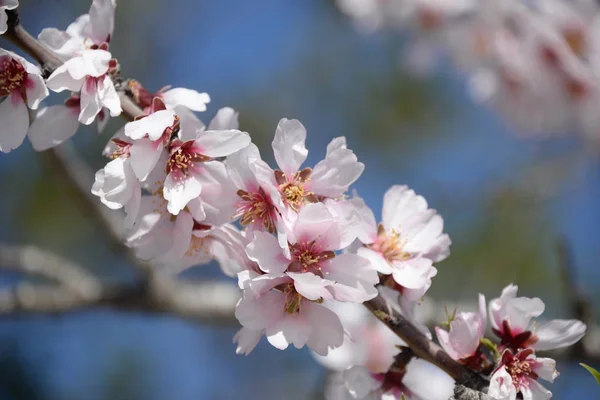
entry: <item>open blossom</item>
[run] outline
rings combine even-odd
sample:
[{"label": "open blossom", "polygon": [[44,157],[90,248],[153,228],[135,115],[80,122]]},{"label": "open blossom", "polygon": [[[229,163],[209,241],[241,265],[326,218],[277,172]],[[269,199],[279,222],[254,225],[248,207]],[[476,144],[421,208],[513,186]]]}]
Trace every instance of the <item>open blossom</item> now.
[{"label": "open blossom", "polygon": [[58,92],[69,90],[73,92],[80,92],[80,106],[79,121],[84,124],[89,125],[95,120],[97,115],[105,108],[109,111],[111,116],[118,116],[122,112],[120,101],[111,78],[118,73],[118,63],[112,57],[108,50],[114,26],[114,12],[116,5],[115,0],[94,0],[89,13],[81,16],[63,32],[53,28],[47,28],[42,31],[39,36],[40,41],[63,58],[64,64],[56,69],[47,80],[48,87],[52,90]]},{"label": "open blossom", "polygon": [[392,276],[394,282],[401,287],[402,294],[412,300],[419,300],[431,285],[431,279],[438,273],[433,263],[445,259],[449,253],[450,240],[447,234],[443,234],[443,219],[433,210],[428,208],[426,200],[407,187],[397,185],[390,188],[384,196],[382,216],[382,222],[377,226],[373,213],[364,203],[359,208],[363,221],[363,231],[359,238],[365,245],[357,250],[357,254],[369,260],[374,268],[380,273]]},{"label": "open blossom", "polygon": [[538,381],[539,377],[551,383],[559,375],[555,368],[555,361],[548,358],[537,358],[532,349],[526,349],[514,354],[509,350],[505,350],[496,371],[492,374],[488,391],[488,395],[494,399],[499,400],[516,400],[519,392],[524,400],[546,400],[552,397],[552,393],[541,385]]},{"label": "open blossom", "polygon": [[278,124],[272,146],[277,164],[279,168],[273,172],[282,198],[291,218],[307,203],[315,202],[327,198],[337,198],[346,193],[348,187],[358,179],[364,169],[364,164],[358,162],[354,153],[346,147],[346,141],[344,137],[339,137],[332,140],[327,147],[326,158],[318,163],[314,169],[308,168],[300,169],[308,154],[305,144],[306,136],[306,128],[297,120],[289,120],[284,118]]},{"label": "open blossom", "polygon": [[[0,151],[7,153],[21,145],[28,132],[30,124],[29,109],[36,110],[43,99],[48,96],[48,91],[38,68],[21,57],[11,52],[0,49],[0,98],[5,97],[0,103],[0,121],[2,121],[2,127],[0,131]],[[5,13],[1,9],[0,14]]]},{"label": "open blossom", "polygon": [[436,334],[441,345],[448,354],[453,358],[460,361],[464,364],[477,369],[481,360],[479,349],[480,345],[480,339],[484,337],[486,328],[486,304],[484,295],[479,295],[479,308],[478,312],[461,312],[455,315],[449,326],[449,331],[436,326]]},{"label": "open blossom", "polygon": [[120,115],[122,111],[119,98],[111,78],[110,74],[117,69],[117,64],[109,52],[101,49],[89,50],[82,51],[79,55],[75,56],[56,69],[48,79],[47,84],[50,89],[56,92],[67,90],[80,93],[81,108],[78,121],[86,125],[91,124],[103,108],[107,108],[113,117]]},{"label": "open blossom", "polygon": [[510,284],[502,292],[501,297],[491,301],[489,305],[489,314],[493,331],[501,340],[501,346],[516,351],[520,349],[529,348],[536,350],[549,350],[572,345],[581,339],[586,331],[586,325],[578,320],[552,320],[543,324],[538,324],[533,318],[539,317],[543,313],[545,306],[541,299],[537,298],[517,297],[518,286]]},{"label": "open blossom", "polygon": [[[282,247],[277,237],[266,232],[256,231],[246,250],[248,257],[257,264],[257,268],[238,275],[244,294],[236,309],[236,316],[245,329],[238,334],[238,339],[254,345],[263,332],[275,347],[283,349],[292,344],[299,348],[307,345],[318,354],[325,355],[329,348],[339,347],[343,341],[343,328],[337,315],[320,304],[324,299],[360,303],[377,296],[377,291],[374,286],[379,281],[376,272],[370,268],[365,260],[353,254],[336,254],[337,250],[343,249],[355,239],[356,234],[350,225],[328,208],[327,204],[318,203],[307,205],[300,210],[297,220],[287,233],[287,243]],[[239,348],[240,352],[248,353],[251,348]]]},{"label": "open blossom", "polygon": [[0,0],[0,35],[5,33],[8,27],[7,24],[8,17],[7,16],[6,11],[16,9],[19,4],[18,0]]},{"label": "open blossom", "polygon": [[164,196],[168,203],[168,208],[171,213],[176,215],[193,199],[200,195],[207,179],[211,179],[215,168],[225,168],[220,161],[214,161],[215,158],[227,156],[246,147],[251,142],[248,134],[235,129],[227,129],[225,130],[213,130],[197,131],[195,136],[188,138],[179,137],[171,142],[168,146],[169,157],[167,163],[167,175],[164,185]]},{"label": "open blossom", "polygon": [[277,227],[281,230],[281,214],[285,209],[274,175],[270,173],[270,168],[261,158],[258,148],[252,143],[246,148],[227,157],[226,163],[229,176],[237,188],[236,217],[240,217],[240,223],[248,229],[248,233],[258,230],[274,233]]}]

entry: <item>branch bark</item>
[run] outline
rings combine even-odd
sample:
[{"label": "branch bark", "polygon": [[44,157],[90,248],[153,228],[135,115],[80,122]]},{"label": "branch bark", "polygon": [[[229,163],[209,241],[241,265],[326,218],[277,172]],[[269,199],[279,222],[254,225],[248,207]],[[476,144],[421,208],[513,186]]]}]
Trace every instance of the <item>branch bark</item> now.
[{"label": "branch bark", "polygon": [[416,356],[435,365],[447,373],[460,384],[477,390],[481,390],[489,385],[489,382],[480,375],[465,367],[453,359],[439,346],[422,334],[414,325],[388,304],[386,300],[380,295],[364,304],[375,316],[385,324],[412,349]]},{"label": "branch bark", "polygon": [[39,276],[58,284],[36,284],[29,282],[22,282],[9,289],[0,290],[0,315],[9,315],[15,313],[64,313],[101,308],[109,308],[113,310],[157,314],[170,314],[192,320],[231,325],[238,323],[233,314],[239,297],[239,289],[231,283],[214,281],[204,281],[200,282],[180,281],[169,276],[154,273],[149,280],[142,280],[134,284],[116,284],[104,283],[87,273],[83,267],[56,255],[32,246],[11,246],[0,243],[0,268],[29,275]]}]

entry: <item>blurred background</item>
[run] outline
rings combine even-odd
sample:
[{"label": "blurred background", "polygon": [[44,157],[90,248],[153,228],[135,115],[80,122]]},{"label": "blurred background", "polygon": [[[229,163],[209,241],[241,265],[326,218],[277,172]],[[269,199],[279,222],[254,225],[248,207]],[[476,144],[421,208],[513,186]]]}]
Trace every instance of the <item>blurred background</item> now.
[{"label": "blurred background", "polygon": [[[563,238],[573,253],[573,271],[578,289],[596,305],[600,300],[599,240],[600,158],[574,137],[545,140],[520,138],[498,115],[470,100],[464,81],[446,61],[430,76],[416,76],[403,69],[400,55],[408,40],[394,32],[360,34],[330,0],[181,0],[166,2],[155,0],[119,0],[111,52],[120,60],[123,76],[136,78],[152,91],[167,85],[188,87],[211,94],[210,110],[201,116],[206,123],[222,105],[239,109],[241,128],[249,132],[267,160],[272,160],[270,145],[278,120],[283,117],[300,119],[308,130],[309,166],[323,158],[327,142],[342,134],[367,168],[355,187],[379,217],[384,191],[393,184],[408,184],[442,214],[453,243],[451,256],[441,264],[429,294],[436,299],[475,301],[478,291],[495,298],[509,282],[519,283],[521,296],[541,297],[547,304],[546,317],[573,318],[559,267],[557,244]],[[316,363],[306,349],[281,352],[263,341],[250,356],[236,356],[232,338],[238,328],[201,325],[169,317],[95,311],[61,315],[1,317],[0,322],[0,400],[143,399],[230,399],[242,395],[247,399],[319,399],[326,371]],[[105,279],[130,280],[132,271],[112,250],[66,194],[64,185],[27,145],[0,158],[0,241],[15,244],[34,244],[77,261]],[[20,0],[21,23],[36,36],[43,27],[63,28],[89,9],[89,0]],[[599,391],[590,375],[573,361],[558,360],[561,377],[551,388],[556,398],[597,398]],[[95,171],[106,163],[99,151],[123,121],[115,118],[101,137],[93,129],[79,131],[75,144]],[[192,273],[201,276],[220,277],[217,266],[205,266]],[[23,277],[2,273],[0,281],[5,288]],[[11,47],[0,38],[1,47]]]}]

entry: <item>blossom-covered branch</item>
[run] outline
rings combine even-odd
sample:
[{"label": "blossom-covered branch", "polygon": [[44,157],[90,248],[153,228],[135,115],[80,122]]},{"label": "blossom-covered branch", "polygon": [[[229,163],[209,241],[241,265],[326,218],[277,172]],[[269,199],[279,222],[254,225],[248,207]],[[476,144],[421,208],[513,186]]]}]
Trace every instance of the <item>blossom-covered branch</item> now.
[{"label": "blossom-covered branch", "polygon": [[[229,107],[220,108],[207,125],[194,113],[206,111],[209,95],[185,88],[165,88],[153,93],[136,81],[121,79],[119,62],[109,53],[113,37],[115,0],[93,0],[90,10],[63,31],[46,27],[35,40],[18,24],[15,11],[9,11],[8,37],[42,64],[42,70],[16,54],[4,50],[0,55],[0,95],[8,97],[0,105],[0,118],[8,128],[0,132],[0,151],[10,152],[28,138],[38,152],[61,144],[75,134],[80,124],[95,124],[101,132],[108,117],[124,116],[129,122],[112,136],[102,152],[110,161],[95,173],[93,185],[73,172],[69,159],[54,151],[54,158],[83,203],[93,203],[94,197],[118,216],[123,235],[109,221],[105,211],[90,207],[97,222],[144,276],[134,287],[98,286],[97,292],[86,297],[55,292],[56,287],[21,285],[7,303],[15,309],[64,310],[107,304],[119,308],[166,312],[195,317],[219,296],[211,289],[175,279],[176,273],[216,261],[225,275],[237,278],[242,294],[235,306],[235,317],[243,326],[234,339],[238,353],[249,354],[263,336],[277,349],[309,347],[320,361],[339,371],[327,393],[329,399],[462,399],[473,394],[457,384],[480,390],[489,386],[489,395],[496,399],[547,399],[551,394],[537,380],[552,381],[557,375],[554,360],[536,356],[536,351],[568,346],[582,338],[587,326],[578,320],[555,320],[539,327],[534,320],[545,310],[542,300],[517,296],[517,286],[508,285],[500,297],[489,302],[489,315],[496,342],[485,336],[488,314],[484,296],[480,295],[478,313],[453,313],[435,332],[441,347],[435,344],[428,328],[418,323],[414,313],[437,273],[436,263],[449,256],[451,243],[441,216],[419,195],[405,185],[394,185],[384,194],[381,222],[358,195],[348,196],[349,189],[366,168],[341,135],[328,143],[324,158],[314,166],[305,165],[308,156],[306,127],[298,120],[282,118],[276,127],[272,146],[276,167],[266,164],[248,132],[240,130],[237,112]],[[30,117],[50,91],[71,93],[64,104],[42,108]],[[212,313],[230,313],[233,297],[210,308]],[[418,383],[418,376],[428,379],[427,389]],[[376,352],[370,335],[378,335]]]}]

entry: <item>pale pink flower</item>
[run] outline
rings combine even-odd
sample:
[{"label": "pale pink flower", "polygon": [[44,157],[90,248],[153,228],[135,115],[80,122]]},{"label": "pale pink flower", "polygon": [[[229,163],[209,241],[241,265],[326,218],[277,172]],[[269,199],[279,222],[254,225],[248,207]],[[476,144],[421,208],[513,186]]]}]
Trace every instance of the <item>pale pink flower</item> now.
[{"label": "pale pink flower", "polygon": [[291,344],[297,348],[301,348],[306,345],[319,354],[326,355],[329,349],[342,345],[344,334],[342,324],[335,313],[319,304],[318,299],[309,299],[300,294],[296,288],[294,279],[286,275],[265,274],[257,276],[242,284],[246,287],[240,300],[237,305],[235,313],[236,317],[244,327],[235,338],[238,342],[238,353],[248,354],[258,342],[258,335],[264,334],[272,345],[281,350],[285,349]]},{"label": "pale pink flower", "polygon": [[117,209],[124,208],[127,215],[125,222],[125,226],[131,226],[135,220],[139,210],[142,193],[140,183],[137,179],[131,166],[129,155],[125,151],[122,155],[112,160],[102,169],[96,172],[95,177],[95,181],[92,187],[92,193],[100,198],[101,202],[111,209]]},{"label": "pale pink flower", "polygon": [[158,160],[165,151],[166,146],[169,144],[172,136],[180,132],[180,127],[179,118],[172,110],[168,110],[161,99],[155,99],[152,106],[151,113],[147,115],[139,117],[134,121],[126,124],[123,132],[130,144],[129,152],[131,159],[131,165],[138,179],[143,182],[147,179],[150,174],[157,164]]},{"label": "pale pink flower", "polygon": [[375,218],[371,210],[365,205],[358,207],[363,220],[363,231],[359,238],[366,246],[357,250],[357,254],[369,260],[372,266],[379,272],[386,275],[391,274],[396,284],[400,286],[402,294],[412,300],[419,300],[431,285],[431,278],[436,275],[437,271],[433,264],[446,258],[449,253],[450,239],[443,231],[443,219],[433,210],[428,208],[426,200],[407,187],[397,185],[390,188],[384,196],[382,216],[382,222],[376,226]]},{"label": "pale pink flower", "polygon": [[62,57],[64,61],[76,56],[89,49],[97,49],[102,47],[106,50],[112,38],[114,27],[114,14],[116,6],[116,0],[93,0],[89,13],[80,16],[71,24],[67,27],[66,31],[61,31],[55,28],[44,28],[37,38],[46,46]]},{"label": "pale pink flower", "polygon": [[539,317],[543,313],[545,306],[541,299],[537,298],[517,297],[518,286],[510,284],[502,292],[501,297],[491,301],[489,305],[489,314],[493,331],[501,340],[501,346],[516,351],[523,348],[531,348],[535,350],[549,350],[569,346],[577,342],[585,335],[586,325],[578,320],[552,320],[543,324],[538,324],[533,318]]},{"label": "pale pink flower", "polygon": [[335,299],[340,301],[361,303],[375,297],[378,293],[374,286],[379,280],[376,271],[369,267],[368,261],[352,253],[336,254],[336,251],[346,248],[355,238],[356,234],[346,221],[332,213],[324,203],[307,204],[300,212],[294,225],[287,233],[287,243],[282,247],[278,238],[266,232],[256,231],[252,240],[246,249],[250,259],[256,262],[263,272],[276,275],[285,274],[293,278],[296,289],[300,295],[312,300],[325,299]]},{"label": "pale pink flower", "polygon": [[345,193],[350,185],[358,179],[364,169],[364,164],[358,162],[355,154],[346,147],[346,141],[344,137],[335,138],[328,144],[326,157],[313,168],[300,169],[308,154],[305,144],[306,136],[306,128],[297,120],[290,120],[283,118],[278,124],[272,146],[279,169],[274,171],[276,181],[285,204],[292,213],[297,213],[305,203],[319,201],[326,198],[338,198]]},{"label": "pale pink flower", "polygon": [[122,111],[119,98],[112,81],[111,76],[118,71],[118,63],[112,57],[108,50],[114,26],[114,10],[116,6],[115,0],[94,0],[89,13],[81,16],[63,32],[53,28],[47,28],[42,31],[39,36],[40,41],[59,55],[64,60],[64,64],[56,69],[47,80],[48,87],[52,90],[58,92],[69,90],[73,92],[81,92],[81,99],[79,121],[86,125],[91,124],[104,107],[109,111],[111,116],[118,116]]},{"label": "pale pink flower", "polygon": [[[172,140],[168,146],[169,158],[166,165],[167,175],[164,184],[164,196],[168,203],[168,208],[171,213],[176,215],[193,199],[200,196],[204,186],[212,182],[221,183],[226,182],[214,178],[216,167],[225,169],[222,163],[214,160],[216,158],[228,156],[248,146],[251,140],[247,133],[234,129],[210,130],[199,130],[190,138],[180,134],[178,139]],[[227,202],[234,199],[235,194],[231,192],[231,196],[224,196],[219,200]]]},{"label": "pale pink flower", "polygon": [[270,168],[261,158],[258,148],[252,143],[245,148],[227,157],[226,163],[229,177],[237,189],[236,211],[235,216],[241,218],[240,222],[243,226],[248,228],[248,233],[258,230],[272,233],[282,230],[281,223],[281,214],[285,208],[274,175],[270,173]]},{"label": "pale pink flower", "polygon": [[103,108],[108,109],[112,117],[118,116],[122,111],[119,98],[109,74],[117,68],[116,61],[112,59],[111,54],[107,51],[100,49],[86,50],[71,58],[55,70],[47,80],[48,88],[56,92],[67,90],[74,92],[80,92],[81,109],[78,121],[86,125],[91,124]]},{"label": "pale pink flower", "polygon": [[[48,91],[38,68],[21,57],[11,52],[0,49],[0,98],[6,96],[4,100],[0,102],[0,120],[2,124],[0,131],[0,151],[7,153],[21,145],[28,132],[30,124],[29,109],[36,110],[43,99],[48,96]],[[0,9],[0,15],[5,14]]]},{"label": "pale pink flower", "polygon": [[18,0],[0,0],[0,35],[4,34],[7,30],[8,26],[7,25],[8,18],[6,12],[6,11],[16,9],[19,5]]},{"label": "pale pink flower", "polygon": [[488,390],[488,395],[493,398],[499,400],[515,400],[520,392],[524,400],[546,400],[552,397],[552,393],[541,385],[538,381],[539,377],[552,383],[559,374],[555,368],[555,361],[548,358],[537,358],[532,349],[527,349],[521,351],[514,355],[510,350],[505,350],[496,370],[491,377],[490,386]]},{"label": "pale pink flower", "polygon": [[479,308],[478,312],[458,312],[450,323],[449,331],[436,327],[436,334],[441,345],[444,349],[453,359],[462,361],[468,365],[469,359],[473,357],[477,358],[480,343],[480,339],[484,337],[486,328],[486,306],[485,297],[479,294]]}]

